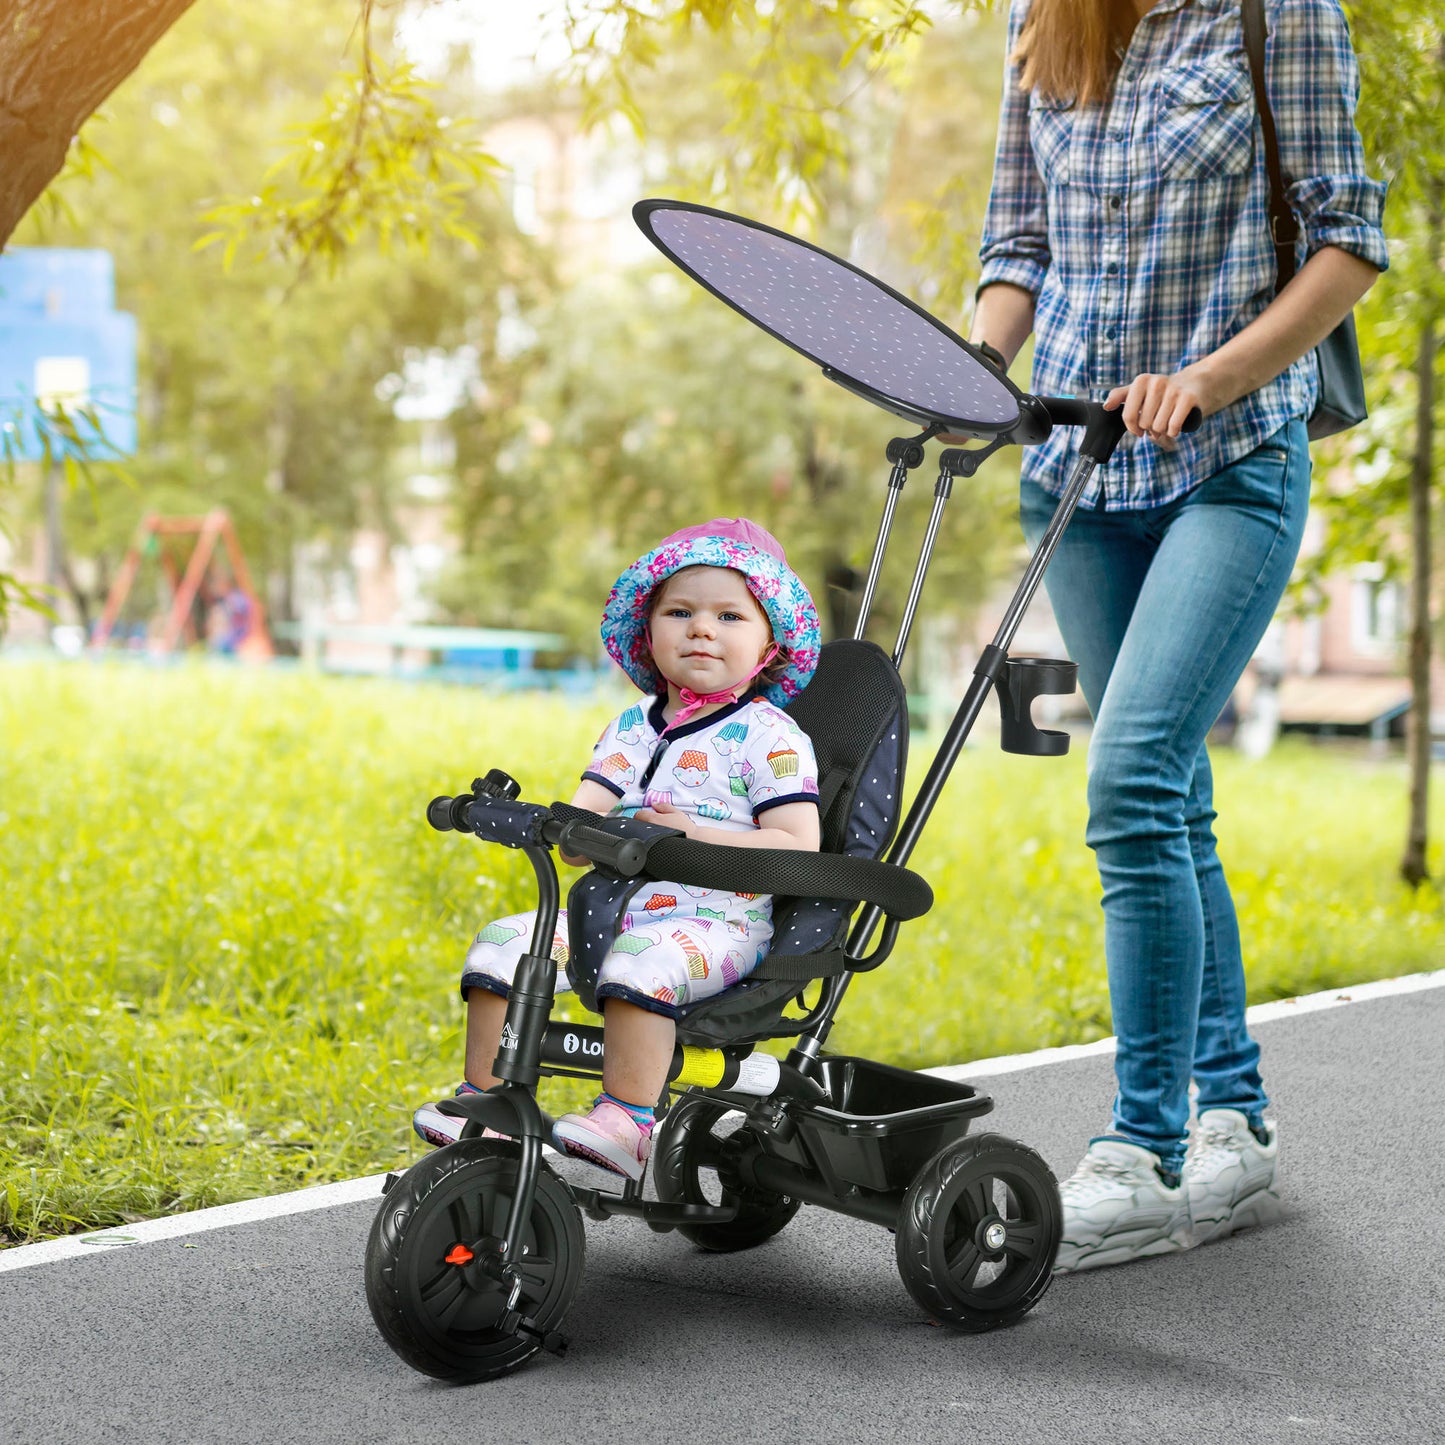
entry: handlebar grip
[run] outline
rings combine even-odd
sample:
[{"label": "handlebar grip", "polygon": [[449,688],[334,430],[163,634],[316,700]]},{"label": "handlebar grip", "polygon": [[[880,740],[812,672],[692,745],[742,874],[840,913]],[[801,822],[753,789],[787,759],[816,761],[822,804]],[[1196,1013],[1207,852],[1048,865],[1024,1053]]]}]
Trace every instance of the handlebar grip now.
[{"label": "handlebar grip", "polygon": [[558,834],[556,846],[564,853],[583,856],[625,877],[635,877],[644,870],[649,847],[639,839],[626,839],[579,821],[572,821],[563,824]]},{"label": "handlebar grip", "polygon": [[[1080,447],[1081,454],[1100,464],[1107,463],[1126,431],[1122,406],[1108,411],[1089,403],[1095,412],[1087,423]],[[1182,432],[1198,431],[1203,419],[1201,410],[1196,406],[1188,413],[1181,428]],[[1050,410],[1053,411],[1053,402],[1050,398]]]},{"label": "handlebar grip", "polygon": [[465,825],[465,816],[462,810],[473,801],[471,795],[464,794],[458,797],[442,796],[436,797],[427,805],[426,818],[431,827],[442,832],[456,830],[466,832],[471,830]]}]

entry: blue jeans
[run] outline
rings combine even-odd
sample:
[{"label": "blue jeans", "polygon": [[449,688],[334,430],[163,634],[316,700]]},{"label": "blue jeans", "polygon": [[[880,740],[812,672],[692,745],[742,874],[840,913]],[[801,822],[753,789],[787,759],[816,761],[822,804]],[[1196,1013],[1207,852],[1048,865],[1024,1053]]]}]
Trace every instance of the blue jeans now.
[{"label": "blue jeans", "polygon": [[[1153,509],[1123,512],[1077,509],[1045,576],[1049,597],[1095,724],[1088,752],[1088,844],[1095,852],[1103,890],[1107,970],[1118,1049],[1111,1135],[1154,1150],[1166,1171],[1177,1171],[1184,1157],[1191,1074],[1198,1085],[1198,1107],[1240,1109],[1257,1125],[1268,1101],[1245,1020],[1245,981],[1234,904],[1215,848],[1211,769],[1204,741],[1273,616],[1297,555],[1308,509],[1310,464],[1304,423],[1296,421],[1174,502]],[[1020,518],[1031,547],[1036,545],[1057,504],[1040,486],[1023,483]]]}]

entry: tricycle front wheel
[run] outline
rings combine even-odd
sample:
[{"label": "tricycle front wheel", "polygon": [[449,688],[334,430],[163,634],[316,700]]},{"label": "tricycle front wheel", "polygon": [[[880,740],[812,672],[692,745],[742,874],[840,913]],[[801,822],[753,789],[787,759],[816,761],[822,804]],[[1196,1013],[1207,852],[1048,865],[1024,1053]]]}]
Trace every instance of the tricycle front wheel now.
[{"label": "tricycle front wheel", "polygon": [[540,1163],[534,1200],[523,1234],[522,1286],[518,1303],[526,1328],[517,1332],[501,1328],[509,1289],[485,1271],[477,1255],[496,1246],[505,1226],[520,1169],[520,1147],[511,1141],[466,1139],[438,1149],[413,1165],[385,1195],[368,1239],[365,1274],[367,1298],[375,1322],[392,1349],[414,1369],[434,1377],[456,1381],[479,1381],[510,1373],[536,1353],[546,1335],[557,1328],[576,1291],[582,1272],[586,1238],[579,1213],[567,1187],[545,1163]]},{"label": "tricycle front wheel", "polygon": [[981,1332],[1014,1323],[1033,1307],[1047,1290],[1062,1231],[1062,1212],[1057,1183],[1047,1164],[1035,1151],[995,1133],[966,1137],[938,1152],[918,1174],[905,1195],[896,1232],[896,1256],[901,1278],[910,1295],[936,1321],[964,1331]]}]

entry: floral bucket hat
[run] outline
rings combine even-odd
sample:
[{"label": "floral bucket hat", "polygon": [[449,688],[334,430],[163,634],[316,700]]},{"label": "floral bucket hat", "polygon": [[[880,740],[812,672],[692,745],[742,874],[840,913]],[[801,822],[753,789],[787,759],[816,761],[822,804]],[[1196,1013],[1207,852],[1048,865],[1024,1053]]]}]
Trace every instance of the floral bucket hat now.
[{"label": "floral bucket hat", "polygon": [[720,518],[676,531],[626,569],[613,586],[604,610],[601,633],[609,654],[643,692],[664,691],[666,684],[654,665],[648,643],[649,608],[655,589],[673,574],[692,566],[720,567],[739,571],[770,623],[774,640],[781,649],[786,665],[775,681],[760,682],[760,690],[771,703],[782,707],[802,690],[817,667],[820,642],[819,616],[807,588],[787,564],[783,546],[762,526],[742,518]]}]

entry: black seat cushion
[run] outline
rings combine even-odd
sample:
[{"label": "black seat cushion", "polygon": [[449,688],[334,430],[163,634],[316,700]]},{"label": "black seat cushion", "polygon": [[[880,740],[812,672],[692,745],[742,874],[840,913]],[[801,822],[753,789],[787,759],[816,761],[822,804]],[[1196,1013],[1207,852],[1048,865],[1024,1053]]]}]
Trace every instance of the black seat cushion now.
[{"label": "black seat cushion", "polygon": [[[815,677],[786,710],[809,736],[817,756],[823,851],[877,859],[886,850],[898,825],[908,740],[907,703],[904,686],[888,655],[875,644],[846,638],[824,645]],[[713,1046],[791,1036],[799,1030],[782,1012],[801,987],[800,979],[824,977],[846,969],[844,949],[852,908],[838,900],[774,897],[774,935],[767,955],[752,976],[722,994],[682,1009],[678,1022],[679,1038],[688,1043]]]}]

